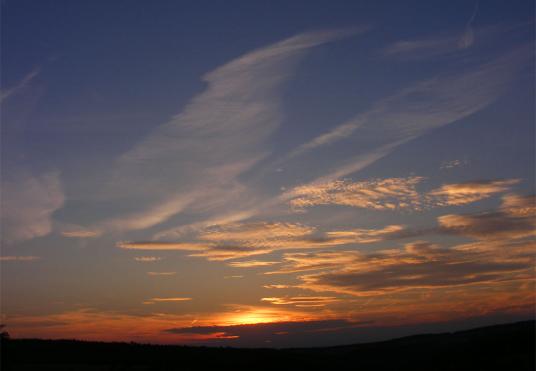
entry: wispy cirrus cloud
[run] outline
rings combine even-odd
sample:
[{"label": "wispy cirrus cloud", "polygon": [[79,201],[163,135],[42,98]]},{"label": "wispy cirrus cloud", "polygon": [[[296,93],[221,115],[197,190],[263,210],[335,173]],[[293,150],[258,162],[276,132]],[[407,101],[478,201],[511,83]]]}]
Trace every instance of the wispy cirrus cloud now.
[{"label": "wispy cirrus cloud", "polygon": [[211,247],[209,245],[200,243],[189,243],[157,242],[133,242],[123,241],[116,244],[117,247],[128,250],[172,250],[195,251],[200,251],[209,249]]},{"label": "wispy cirrus cloud", "polygon": [[[103,227],[122,230],[143,229],[162,223],[178,213],[190,209],[220,208],[238,197],[246,197],[246,192],[237,178],[264,157],[267,152],[267,139],[277,128],[282,120],[280,105],[280,89],[290,76],[297,61],[310,49],[316,46],[364,31],[356,29],[304,33],[246,54],[206,74],[203,79],[207,84],[205,91],[193,98],[183,111],[168,122],[157,127],[146,139],[119,158],[114,167],[114,177],[107,192],[108,197],[117,195],[134,198],[139,205],[148,205],[137,212],[112,218],[103,222]],[[159,189],[158,193],[146,191],[150,189]],[[247,132],[247,140],[243,139]]]},{"label": "wispy cirrus cloud", "polygon": [[161,257],[151,256],[137,256],[139,257],[134,257],[134,260],[140,262],[154,262],[162,260],[162,258]]},{"label": "wispy cirrus cloud", "polygon": [[172,271],[164,272],[158,272],[150,271],[152,272],[147,272],[147,275],[152,276],[172,276],[176,275],[176,272]]},{"label": "wispy cirrus cloud", "polygon": [[283,264],[274,271],[267,272],[264,274],[286,274],[314,270],[319,270],[329,268],[343,267],[356,262],[363,255],[357,251],[321,251],[319,252],[291,253],[285,253],[283,256]]},{"label": "wispy cirrus cloud", "polygon": [[267,284],[269,285],[265,285],[262,287],[269,289],[284,289],[292,287],[290,285],[282,284]]},{"label": "wispy cirrus cloud", "polygon": [[236,259],[252,257],[254,256],[267,254],[272,252],[275,250],[272,248],[265,248],[257,246],[249,246],[244,244],[244,245],[233,246],[231,245],[215,245],[208,249],[204,251],[195,253],[188,255],[191,257],[197,257],[204,258],[210,261],[227,261],[232,259]]},{"label": "wispy cirrus cloud", "polygon": [[27,262],[34,261],[42,259],[41,258],[37,256],[0,256],[0,261],[12,261]]},{"label": "wispy cirrus cloud", "polygon": [[8,243],[18,242],[48,235],[53,230],[52,214],[63,206],[65,198],[58,172],[47,172],[37,175],[22,173],[7,176],[2,179],[1,222],[3,231],[2,240]]},{"label": "wispy cirrus cloud", "polygon": [[158,297],[154,297],[156,298],[151,298],[150,301],[157,302],[178,302],[191,301],[192,299],[193,298],[185,297],[168,297],[164,298]]},{"label": "wispy cirrus cloud", "polygon": [[1,102],[13,95],[17,94],[24,89],[39,75],[41,71],[41,67],[36,67],[23,77],[19,82],[12,86],[6,89],[2,89],[0,93],[0,102]]},{"label": "wispy cirrus cloud", "polygon": [[530,46],[522,45],[499,57],[482,64],[470,66],[462,72],[441,75],[431,79],[418,82],[389,97],[380,100],[369,110],[360,114],[325,133],[301,145],[279,162],[288,163],[296,157],[327,148],[337,141],[360,149],[360,153],[342,163],[335,164],[336,169],[310,182],[311,184],[332,181],[359,171],[389,154],[401,145],[410,141],[433,129],[452,123],[479,111],[489,105],[506,91],[522,68],[527,66],[530,60]]},{"label": "wispy cirrus cloud", "polygon": [[279,264],[281,262],[275,261],[269,261],[251,260],[248,260],[244,261],[237,261],[229,262],[228,265],[237,268],[248,268],[263,267],[270,266],[275,264]]},{"label": "wispy cirrus cloud", "polygon": [[465,160],[456,159],[454,160],[443,161],[440,166],[440,169],[443,170],[447,170],[464,166],[468,164],[468,162],[469,161]]},{"label": "wispy cirrus cloud", "polygon": [[362,244],[378,242],[383,240],[388,237],[396,235],[405,230],[405,227],[401,225],[389,225],[385,227],[376,229],[365,229],[361,228],[348,230],[332,231],[326,233],[327,237],[337,241],[341,244],[361,243]]},{"label": "wispy cirrus cloud", "polygon": [[88,230],[81,229],[77,230],[66,230],[61,232],[61,235],[65,237],[72,238],[92,238],[99,237],[102,233],[101,231],[93,230]]},{"label": "wispy cirrus cloud", "polygon": [[[461,36],[455,35],[423,38],[421,39],[404,40],[398,41],[382,49],[382,53],[385,57],[411,61],[412,60],[430,58],[449,55],[462,51],[471,47],[475,41],[475,33],[473,27],[473,23],[478,12],[478,1],[473,11],[465,26]],[[499,29],[493,28],[483,28],[478,30],[483,36],[488,37],[497,33]]]},{"label": "wispy cirrus cloud", "polygon": [[471,16],[467,22],[465,29],[462,35],[459,40],[458,45],[459,49],[466,49],[472,46],[475,40],[473,27],[473,23],[475,19],[478,12],[479,6],[478,0],[476,1],[475,7]]}]

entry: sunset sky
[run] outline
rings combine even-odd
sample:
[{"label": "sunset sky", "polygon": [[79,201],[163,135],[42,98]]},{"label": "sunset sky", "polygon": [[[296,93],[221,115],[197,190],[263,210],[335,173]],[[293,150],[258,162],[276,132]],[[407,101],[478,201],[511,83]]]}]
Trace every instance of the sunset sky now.
[{"label": "sunset sky", "polygon": [[242,346],[297,346],[338,344],[374,340],[427,331],[441,331],[532,318],[535,306],[534,258],[536,252],[534,68],[534,1],[147,1],[3,0],[2,4],[1,65],[1,319],[12,337],[64,338]]}]

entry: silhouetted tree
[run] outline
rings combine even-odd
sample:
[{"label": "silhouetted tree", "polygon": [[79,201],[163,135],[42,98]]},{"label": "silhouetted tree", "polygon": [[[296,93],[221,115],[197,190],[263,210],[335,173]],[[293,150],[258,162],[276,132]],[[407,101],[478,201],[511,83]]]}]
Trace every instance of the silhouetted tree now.
[{"label": "silhouetted tree", "polygon": [[8,339],[10,337],[8,332],[2,330],[7,326],[4,324],[0,324],[0,338],[1,340]]}]

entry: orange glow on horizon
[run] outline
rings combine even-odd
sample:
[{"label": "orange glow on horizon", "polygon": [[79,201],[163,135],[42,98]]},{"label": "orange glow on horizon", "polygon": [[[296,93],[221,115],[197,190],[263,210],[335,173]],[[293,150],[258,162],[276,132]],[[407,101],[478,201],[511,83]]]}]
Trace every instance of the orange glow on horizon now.
[{"label": "orange glow on horizon", "polygon": [[246,307],[237,309],[233,312],[224,314],[221,318],[218,318],[218,325],[226,326],[239,325],[244,325],[268,323],[283,322],[306,321],[315,320],[312,316],[301,312],[282,310],[277,308],[257,307]]}]

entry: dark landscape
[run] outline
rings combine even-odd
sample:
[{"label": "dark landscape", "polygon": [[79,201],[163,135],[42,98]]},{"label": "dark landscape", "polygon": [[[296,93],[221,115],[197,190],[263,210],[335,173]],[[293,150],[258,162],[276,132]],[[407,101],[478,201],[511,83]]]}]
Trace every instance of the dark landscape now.
[{"label": "dark landscape", "polygon": [[171,370],[231,369],[236,370],[290,370],[313,369],[346,370],[535,370],[535,320],[509,324],[497,325],[450,333],[416,335],[386,341],[324,348],[254,349],[214,347],[200,347],[122,343],[89,342],[70,340],[5,339],[1,342],[2,370]]}]

